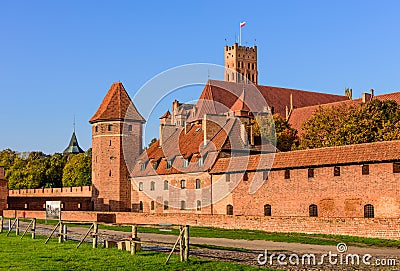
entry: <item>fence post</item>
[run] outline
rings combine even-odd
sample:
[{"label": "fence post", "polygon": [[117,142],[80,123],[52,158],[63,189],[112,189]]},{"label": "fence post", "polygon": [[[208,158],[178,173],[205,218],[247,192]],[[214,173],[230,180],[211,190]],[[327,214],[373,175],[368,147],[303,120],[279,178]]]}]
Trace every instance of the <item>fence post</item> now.
[{"label": "fence post", "polygon": [[32,239],[35,239],[35,235],[36,225],[36,218],[33,218],[32,229]]},{"label": "fence post", "polygon": [[93,248],[96,248],[97,247],[98,233],[98,226],[97,222],[94,222],[93,225],[94,225],[93,234]]},{"label": "fence post", "polygon": [[[180,248],[179,252],[180,256],[180,260],[182,263],[184,256],[183,252],[184,246],[184,235],[182,235],[179,242]],[[180,226],[180,231],[181,233],[184,229],[183,226]]]},{"label": "fence post", "polygon": [[8,221],[8,230],[11,231],[12,222],[11,221],[11,217]]},{"label": "fence post", "polygon": [[0,233],[2,233],[3,229],[3,216],[0,216]]},{"label": "fence post", "polygon": [[184,240],[184,261],[188,261],[189,255],[189,226],[187,225],[185,225]]},{"label": "fence post", "polygon": [[59,238],[58,242],[61,243],[62,243],[63,239],[63,223],[61,220],[59,223]]},{"label": "fence post", "polygon": [[19,218],[16,218],[16,231],[15,229],[16,233],[16,236],[20,235],[19,234]]},{"label": "fence post", "polygon": [[66,241],[67,239],[67,224],[64,224],[63,227],[63,240]]},{"label": "fence post", "polygon": [[[132,241],[136,241],[137,241],[137,227],[136,225],[132,225],[132,232],[131,236]],[[136,247],[137,243],[133,242],[132,242],[131,247],[131,255],[136,254],[137,250],[136,252]]]}]

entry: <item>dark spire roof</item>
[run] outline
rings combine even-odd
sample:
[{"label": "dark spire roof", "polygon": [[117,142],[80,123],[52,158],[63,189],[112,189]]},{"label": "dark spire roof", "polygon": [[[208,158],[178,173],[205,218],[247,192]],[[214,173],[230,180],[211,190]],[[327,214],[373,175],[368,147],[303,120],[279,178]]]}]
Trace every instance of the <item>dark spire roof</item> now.
[{"label": "dark spire roof", "polygon": [[76,136],[75,131],[74,131],[71,138],[69,145],[64,151],[63,153],[66,154],[73,154],[82,153],[84,152],[80,147],[77,140]]}]

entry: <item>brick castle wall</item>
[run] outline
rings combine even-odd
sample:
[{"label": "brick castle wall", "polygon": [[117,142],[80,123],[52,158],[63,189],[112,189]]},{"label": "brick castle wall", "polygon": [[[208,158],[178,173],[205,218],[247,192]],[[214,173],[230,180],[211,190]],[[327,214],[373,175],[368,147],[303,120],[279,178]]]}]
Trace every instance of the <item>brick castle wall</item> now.
[{"label": "brick castle wall", "polygon": [[[112,213],[100,213],[103,214],[115,215],[116,223],[125,224],[158,224],[162,223],[181,224],[185,224],[193,226],[205,226],[232,229],[239,229],[262,230],[269,232],[296,232],[324,234],[349,235],[364,237],[392,239],[396,239],[400,238],[400,218],[375,218],[371,219],[359,218],[324,218],[302,217],[276,217],[242,216],[211,215],[197,214],[152,214],[121,212],[114,212]],[[62,213],[63,220],[68,221],[96,221],[99,213],[95,212],[83,212],[66,211]],[[45,211],[26,211],[4,210],[4,216],[9,218],[18,217],[36,218],[45,219]]]},{"label": "brick castle wall", "polygon": [[[129,178],[128,166],[133,167],[134,161],[141,151],[142,141],[141,143],[142,125],[140,122],[107,121],[96,123],[92,125],[92,182],[94,190],[94,205],[95,210],[108,211],[129,211],[131,204],[130,182]],[[111,131],[108,130],[110,125],[112,125]]]}]

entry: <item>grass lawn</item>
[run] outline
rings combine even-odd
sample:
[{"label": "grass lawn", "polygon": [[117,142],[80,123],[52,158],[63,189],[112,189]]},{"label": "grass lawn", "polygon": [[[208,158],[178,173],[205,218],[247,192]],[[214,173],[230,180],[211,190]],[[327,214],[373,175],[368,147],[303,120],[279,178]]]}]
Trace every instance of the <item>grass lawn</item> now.
[{"label": "grass lawn", "polygon": [[[194,227],[190,227],[190,237],[197,237],[222,238],[249,240],[263,240],[279,242],[284,242],[308,244],[329,245],[336,245],[341,242],[354,246],[359,246],[396,247],[400,248],[400,240],[396,240],[373,238],[366,238],[353,236],[339,235],[316,234],[294,233],[283,233],[267,232],[256,230],[225,229],[209,227]],[[178,230],[166,231],[161,231],[155,228],[138,227],[138,233],[149,233],[168,234],[179,235]],[[131,227],[126,226],[99,225],[99,229],[107,229],[126,232],[131,232]],[[89,227],[91,225],[73,225],[69,224],[69,226]],[[57,221],[48,221],[48,224],[57,224]],[[38,223],[45,223],[45,220],[37,220]]]},{"label": "grass lawn", "polygon": [[50,240],[48,244],[44,244],[45,237],[39,236],[34,240],[27,236],[20,240],[20,236],[15,236],[15,232],[7,237],[4,232],[0,234],[0,270],[27,270],[31,271],[38,270],[158,270],[257,270],[260,268],[231,263],[211,261],[191,257],[190,261],[182,264],[179,260],[179,256],[173,255],[168,265],[165,264],[167,254],[146,251],[142,251],[135,255],[131,255],[128,251],[121,251],[116,248],[106,249],[101,246],[97,249],[93,249],[90,244],[85,243],[78,249],[76,249],[76,242],[70,241],[60,244],[54,239]]}]

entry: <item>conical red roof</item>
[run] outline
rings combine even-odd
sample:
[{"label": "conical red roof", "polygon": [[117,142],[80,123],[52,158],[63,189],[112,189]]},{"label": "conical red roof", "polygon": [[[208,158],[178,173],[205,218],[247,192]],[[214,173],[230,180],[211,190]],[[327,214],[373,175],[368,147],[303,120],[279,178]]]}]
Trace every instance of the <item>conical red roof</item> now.
[{"label": "conical red roof", "polygon": [[94,115],[89,122],[93,123],[101,121],[118,120],[127,120],[145,122],[144,118],[140,114],[132,102],[122,83],[121,82],[113,83],[108,92],[97,111]]}]

